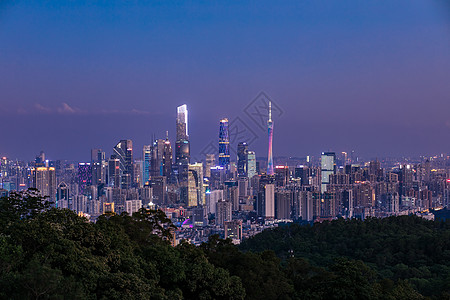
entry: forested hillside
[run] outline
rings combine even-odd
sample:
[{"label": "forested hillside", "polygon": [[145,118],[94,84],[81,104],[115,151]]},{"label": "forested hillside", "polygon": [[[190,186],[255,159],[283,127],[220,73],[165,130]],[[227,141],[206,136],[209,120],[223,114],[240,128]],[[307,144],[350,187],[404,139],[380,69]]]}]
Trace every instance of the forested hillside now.
[{"label": "forested hillside", "polygon": [[412,217],[392,218],[383,220],[353,221],[339,221],[315,225],[311,227],[290,226],[267,231],[246,242],[239,248],[215,236],[198,248],[185,242],[173,248],[169,242],[173,226],[161,211],[142,210],[133,216],[121,215],[104,215],[94,224],[70,211],[53,208],[32,190],[0,199],[0,299],[422,299],[424,294],[443,299],[448,291],[448,225],[426,221]]}]

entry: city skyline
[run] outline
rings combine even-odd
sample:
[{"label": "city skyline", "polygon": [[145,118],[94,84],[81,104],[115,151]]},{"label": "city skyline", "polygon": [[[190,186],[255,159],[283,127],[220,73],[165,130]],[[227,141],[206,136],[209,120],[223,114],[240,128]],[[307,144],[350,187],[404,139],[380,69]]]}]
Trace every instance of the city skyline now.
[{"label": "city skyline", "polygon": [[[274,149],[275,156],[306,155],[330,150],[341,151],[354,150],[372,157],[389,155],[400,156],[423,155],[442,152],[450,148],[449,94],[450,54],[449,6],[442,1],[398,1],[394,2],[357,1],[314,3],[287,2],[280,5],[265,1],[254,4],[235,2],[199,5],[185,3],[152,5],[138,2],[122,6],[109,3],[92,7],[78,0],[63,4],[25,1],[7,2],[0,4],[0,65],[0,112],[4,124],[12,124],[1,134],[7,142],[0,145],[0,154],[23,159],[34,156],[36,151],[45,150],[51,157],[87,160],[90,147],[109,148],[117,139],[131,139],[139,149],[149,141],[154,134],[162,139],[167,129],[174,142],[174,108],[185,103],[190,109],[189,135],[192,156],[197,155],[205,145],[217,136],[216,121],[225,116],[232,120],[240,117],[243,110],[262,90],[285,112],[277,121]],[[252,147],[259,153],[266,152],[266,140],[259,131]]]}]

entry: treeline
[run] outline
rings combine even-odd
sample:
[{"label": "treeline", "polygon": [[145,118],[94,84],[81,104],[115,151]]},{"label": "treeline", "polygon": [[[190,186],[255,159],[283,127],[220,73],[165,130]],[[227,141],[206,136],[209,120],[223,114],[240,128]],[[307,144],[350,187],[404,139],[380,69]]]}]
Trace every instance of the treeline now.
[{"label": "treeline", "polygon": [[292,257],[301,257],[313,266],[329,269],[335,261],[343,259],[357,261],[374,272],[373,276],[382,282],[402,282],[411,286],[422,295],[439,299],[450,299],[450,222],[431,221],[415,216],[401,216],[380,219],[370,218],[363,221],[359,220],[337,220],[330,222],[316,223],[312,226],[288,225],[265,231],[244,242],[239,248],[243,251],[249,251],[260,252],[270,250],[285,261]]},{"label": "treeline", "polygon": [[[0,299],[7,299],[422,299],[417,283],[407,276],[394,276],[365,258],[361,258],[370,246],[361,243],[341,253],[342,247],[337,247],[339,236],[355,241],[364,238],[363,232],[370,230],[376,231],[376,220],[369,220],[368,224],[341,221],[307,227],[291,226],[265,232],[243,244],[241,250],[227,241],[221,240],[214,236],[199,248],[184,242],[174,248],[169,243],[173,232],[173,225],[161,211],[142,210],[132,216],[122,215],[104,215],[94,224],[70,211],[53,208],[33,191],[21,193],[13,193],[8,197],[0,199]],[[385,223],[385,232],[394,234],[394,238],[405,233],[414,236],[415,229],[420,232],[427,228],[431,234],[445,231],[446,225],[442,223],[438,229],[436,223],[407,218],[389,219],[393,226]],[[440,286],[438,290],[428,294],[443,297],[448,288]],[[430,276],[443,271],[439,268],[433,269],[434,263],[428,262]],[[447,239],[441,246],[440,260],[444,264]],[[406,242],[400,242],[402,249],[407,249],[410,245]],[[392,258],[387,258],[383,265],[388,266]],[[402,227],[401,222],[408,224],[409,230]],[[354,232],[341,233],[347,227]],[[359,254],[348,255],[357,248]],[[394,259],[403,259],[393,252]],[[407,270],[413,267],[405,264]]]}]

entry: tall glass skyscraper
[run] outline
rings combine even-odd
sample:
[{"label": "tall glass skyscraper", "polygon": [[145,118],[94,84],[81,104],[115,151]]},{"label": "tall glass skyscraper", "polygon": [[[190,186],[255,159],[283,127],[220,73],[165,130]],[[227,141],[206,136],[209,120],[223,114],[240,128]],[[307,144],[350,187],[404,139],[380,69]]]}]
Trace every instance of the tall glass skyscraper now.
[{"label": "tall glass skyscraper", "polygon": [[267,125],[268,123],[268,136],[269,146],[268,153],[268,157],[267,174],[270,175],[274,175],[273,160],[272,146],[273,138],[273,125],[271,107],[271,101],[269,101],[269,119]]},{"label": "tall glass skyscraper", "polygon": [[150,175],[150,169],[152,153],[151,148],[152,148],[151,145],[144,145],[143,148],[143,171],[142,169],[143,177],[143,184],[144,184],[149,181]]},{"label": "tall glass skyscraper", "polygon": [[223,167],[228,167],[228,166],[230,162],[229,141],[229,135],[228,120],[229,119],[225,118],[221,120],[220,119],[219,138],[219,165]]},{"label": "tall glass skyscraper", "polygon": [[237,166],[238,176],[245,177],[247,176],[247,160],[248,148],[248,144],[244,142],[240,142],[237,147]]},{"label": "tall glass skyscraper", "polygon": [[327,186],[330,182],[330,175],[334,174],[335,173],[336,165],[336,156],[334,152],[322,152],[321,159],[321,192],[323,193],[327,191]]},{"label": "tall glass skyscraper", "polygon": [[132,140],[121,140],[113,149],[113,153],[112,158],[119,159],[120,163],[119,167],[121,175],[121,188],[128,188],[132,186],[133,180],[133,149]]},{"label": "tall glass skyscraper", "polygon": [[257,175],[256,164],[256,155],[254,151],[248,151],[247,158],[247,173],[249,178],[251,178]]},{"label": "tall glass skyscraper", "polygon": [[185,104],[177,107],[176,132],[176,140],[175,161],[177,165],[188,165],[190,161],[190,150],[188,130],[188,114],[187,105]]},{"label": "tall glass skyscraper", "polygon": [[170,141],[168,135],[168,131],[166,134],[166,139],[164,143],[163,158],[162,157],[163,169],[163,173],[162,175],[167,177],[168,179],[171,175],[172,171],[172,150]]}]

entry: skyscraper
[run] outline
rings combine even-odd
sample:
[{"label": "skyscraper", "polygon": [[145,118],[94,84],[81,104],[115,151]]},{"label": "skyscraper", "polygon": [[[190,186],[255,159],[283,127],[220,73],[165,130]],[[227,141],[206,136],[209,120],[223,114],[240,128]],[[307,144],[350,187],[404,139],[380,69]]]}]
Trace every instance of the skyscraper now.
[{"label": "skyscraper", "polygon": [[186,105],[182,105],[177,108],[176,131],[175,158],[175,161],[177,176],[180,192],[180,201],[184,203],[188,203],[188,177],[190,157],[190,148],[188,130],[188,111]]},{"label": "skyscraper", "polygon": [[102,149],[91,149],[91,162],[101,162],[105,160],[105,152],[102,151]]},{"label": "skyscraper", "polygon": [[203,187],[203,164],[201,163],[189,164],[188,183],[188,201],[187,205],[192,206],[205,205],[205,199]]},{"label": "skyscraper", "polygon": [[87,192],[87,188],[92,185],[92,168],[91,163],[79,163],[78,166],[78,182],[79,192],[80,194],[84,194]]},{"label": "skyscraper", "polygon": [[57,188],[56,183],[56,179],[55,168],[51,167],[38,167],[32,171],[34,171],[33,182],[33,187],[40,191],[42,196],[48,196],[50,201],[55,201],[56,195],[56,190]]},{"label": "skyscraper", "polygon": [[142,171],[143,175],[143,184],[144,184],[149,181],[150,175],[151,155],[151,145],[144,145],[143,148],[143,167]]},{"label": "skyscraper", "polygon": [[111,158],[108,162],[108,185],[112,187],[120,188],[120,160],[118,159]]},{"label": "skyscraper", "polygon": [[162,165],[163,169],[162,168],[163,173],[162,175],[167,177],[168,179],[171,175],[172,171],[172,150],[170,141],[168,136],[168,132],[166,132],[166,139],[164,143],[163,157],[162,159],[163,167]]},{"label": "skyscraper", "polygon": [[220,119],[219,138],[219,165],[223,167],[228,167],[228,166],[230,162],[229,141],[229,137],[228,120],[229,119],[225,118],[221,120]]},{"label": "skyscraper", "polygon": [[249,178],[251,178],[257,175],[256,164],[256,155],[254,151],[248,151],[247,156],[247,173]]},{"label": "skyscraper", "polygon": [[131,140],[121,140],[113,149],[113,153],[112,158],[119,159],[120,164],[119,167],[121,175],[121,188],[128,188],[132,186],[133,180],[133,146]]},{"label": "skyscraper", "polygon": [[248,144],[244,142],[240,142],[237,147],[237,168],[238,176],[242,177],[246,177],[248,173],[247,166],[248,168],[247,158],[248,160]]},{"label": "skyscraper", "polygon": [[185,165],[189,164],[190,158],[190,150],[188,130],[188,112],[186,104],[185,104],[178,107],[177,108],[176,131],[176,151],[175,156],[176,164],[179,165],[185,164]]},{"label": "skyscraper", "polygon": [[336,156],[334,152],[322,152],[321,159],[321,192],[323,193],[327,191],[327,186],[330,182],[330,175],[334,174],[335,173],[336,165]]},{"label": "skyscraper", "polygon": [[155,139],[152,146],[151,151],[150,172],[150,176],[162,176],[162,164],[165,141],[166,140],[160,139]]},{"label": "skyscraper", "polygon": [[270,175],[274,175],[273,160],[272,148],[273,134],[273,125],[272,116],[271,105],[271,101],[269,101],[269,119],[267,125],[268,123],[268,136],[269,146],[268,153],[268,157],[267,174]]}]

